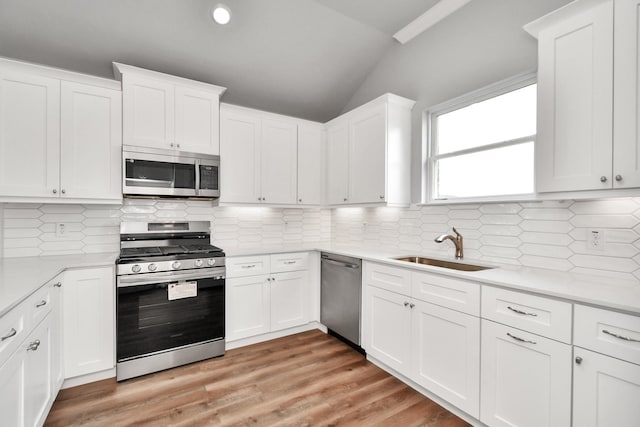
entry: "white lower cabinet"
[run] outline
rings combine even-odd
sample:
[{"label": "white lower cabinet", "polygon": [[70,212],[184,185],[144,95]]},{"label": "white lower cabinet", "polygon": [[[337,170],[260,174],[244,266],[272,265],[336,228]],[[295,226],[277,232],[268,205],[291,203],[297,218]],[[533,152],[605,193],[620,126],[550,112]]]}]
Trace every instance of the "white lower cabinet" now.
[{"label": "white lower cabinet", "polygon": [[481,367],[481,399],[480,420],[492,427],[504,426],[533,427],[556,426],[569,426],[571,422],[571,346],[530,333],[486,320],[482,320]]},{"label": "white lower cabinet", "polygon": [[25,366],[26,362],[25,351],[22,347],[1,367],[0,368],[0,413],[2,417],[2,423],[8,426],[22,427],[26,425],[25,422]]},{"label": "white lower cabinet", "polygon": [[310,277],[307,265],[308,253],[292,253],[266,256],[242,257],[231,257],[226,260],[227,275],[226,286],[226,341],[230,342],[306,324],[309,320]]},{"label": "white lower cabinet", "polygon": [[[366,262],[364,267],[363,330],[363,345],[368,355],[474,417],[479,418],[480,348],[480,318],[415,298],[418,293],[411,296],[381,288],[416,290],[424,289],[425,284],[431,280],[422,273]],[[438,294],[457,289],[441,284],[435,276],[431,282],[434,286],[443,285]],[[479,312],[479,299],[475,299],[475,304],[468,304],[472,312]],[[469,291],[478,284],[466,282],[466,286]],[[448,286],[457,286],[465,282],[459,281]]]},{"label": "white lower cabinet", "polygon": [[65,379],[93,373],[113,368],[115,364],[115,277],[113,267],[92,268],[94,269],[70,270],[65,272],[63,288],[63,346]]},{"label": "white lower cabinet", "polygon": [[38,426],[43,425],[48,413],[49,407],[53,400],[52,371],[52,341],[51,316],[48,316],[32,333],[27,339],[25,343],[24,348],[19,350],[25,352],[25,380],[24,384],[25,398],[24,408],[25,410],[25,424],[28,426]]},{"label": "white lower cabinet", "polygon": [[480,359],[480,319],[476,317],[420,301],[416,301],[412,313],[412,318],[413,370],[412,380],[471,415],[477,417],[479,413]]},{"label": "white lower cabinet", "polygon": [[614,358],[576,347],[574,351],[573,420],[573,427],[637,427],[640,423],[640,366]]}]

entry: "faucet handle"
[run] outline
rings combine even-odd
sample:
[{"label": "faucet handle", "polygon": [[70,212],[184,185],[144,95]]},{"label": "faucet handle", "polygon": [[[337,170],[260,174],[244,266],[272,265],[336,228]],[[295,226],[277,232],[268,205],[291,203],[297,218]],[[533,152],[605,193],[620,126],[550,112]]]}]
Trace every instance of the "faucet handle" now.
[{"label": "faucet handle", "polygon": [[462,236],[457,230],[455,227],[452,227],[453,232],[455,233],[457,237],[461,238]]}]

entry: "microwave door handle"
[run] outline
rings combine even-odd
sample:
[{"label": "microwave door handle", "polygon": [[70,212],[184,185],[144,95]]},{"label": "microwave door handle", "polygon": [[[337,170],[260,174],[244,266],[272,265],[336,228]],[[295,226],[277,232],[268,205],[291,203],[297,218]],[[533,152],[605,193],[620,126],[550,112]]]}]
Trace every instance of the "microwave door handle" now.
[{"label": "microwave door handle", "polygon": [[200,190],[200,168],[201,160],[197,159],[195,163],[195,192],[196,196],[199,196]]}]

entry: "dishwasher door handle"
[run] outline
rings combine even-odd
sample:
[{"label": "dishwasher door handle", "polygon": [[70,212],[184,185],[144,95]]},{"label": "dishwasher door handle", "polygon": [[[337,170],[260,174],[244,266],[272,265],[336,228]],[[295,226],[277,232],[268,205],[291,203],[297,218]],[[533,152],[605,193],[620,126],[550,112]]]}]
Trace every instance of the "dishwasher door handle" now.
[{"label": "dishwasher door handle", "polygon": [[322,262],[327,262],[332,264],[341,266],[353,269],[359,269],[359,266],[356,264],[347,263],[330,259],[326,258],[322,258]]}]

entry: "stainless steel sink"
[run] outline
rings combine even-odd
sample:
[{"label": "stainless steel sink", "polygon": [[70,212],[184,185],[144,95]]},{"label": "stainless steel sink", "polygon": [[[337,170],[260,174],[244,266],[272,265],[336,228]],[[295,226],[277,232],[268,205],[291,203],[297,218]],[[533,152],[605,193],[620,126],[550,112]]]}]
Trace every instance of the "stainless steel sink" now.
[{"label": "stainless steel sink", "polygon": [[417,264],[434,266],[444,268],[452,269],[462,271],[479,271],[494,268],[491,267],[469,264],[458,262],[445,261],[417,256],[412,256],[408,257],[404,257],[394,258],[395,260]]}]

